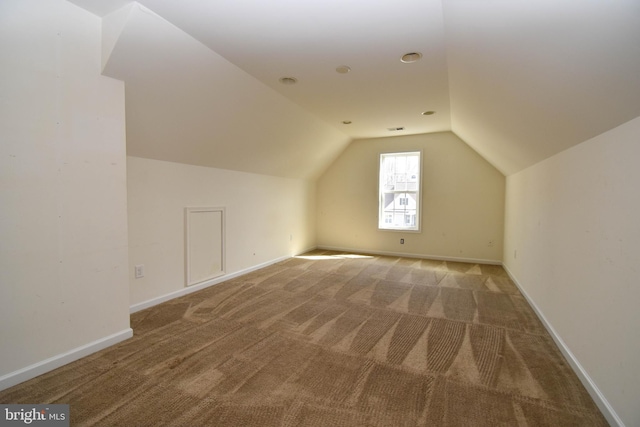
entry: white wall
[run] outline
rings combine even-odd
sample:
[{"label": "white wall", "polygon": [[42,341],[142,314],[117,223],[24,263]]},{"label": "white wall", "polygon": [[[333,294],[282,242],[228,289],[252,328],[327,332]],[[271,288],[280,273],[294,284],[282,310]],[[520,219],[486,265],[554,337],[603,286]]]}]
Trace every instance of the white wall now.
[{"label": "white wall", "polygon": [[[347,148],[318,181],[318,246],[325,247],[452,259],[488,261],[500,263],[502,255],[505,177],[451,132],[396,137],[356,140]],[[420,233],[378,230],[378,181],[379,153],[386,152],[422,150],[423,162],[422,187],[422,229]],[[400,244],[400,238],[404,238],[406,243]]]},{"label": "white wall", "polygon": [[297,254],[315,246],[315,184],[310,181],[262,175],[140,158],[128,156],[129,257],[131,266],[142,264],[145,268],[145,277],[136,280],[132,268],[129,275],[132,306],[184,290],[185,286],[184,231],[184,207],[224,207],[226,211],[226,274],[230,275],[285,257]]},{"label": "white wall", "polygon": [[116,335],[122,338],[130,335],[128,309],[126,188],[124,90],[122,82],[101,76],[100,19],[64,1],[3,0],[0,4],[0,339],[0,389],[37,372],[28,367]]},{"label": "white wall", "polygon": [[638,332],[640,325],[640,246],[640,117],[507,178],[505,233],[505,265],[551,325],[622,420],[628,426],[640,425],[640,410],[638,406],[640,391],[640,343]]}]

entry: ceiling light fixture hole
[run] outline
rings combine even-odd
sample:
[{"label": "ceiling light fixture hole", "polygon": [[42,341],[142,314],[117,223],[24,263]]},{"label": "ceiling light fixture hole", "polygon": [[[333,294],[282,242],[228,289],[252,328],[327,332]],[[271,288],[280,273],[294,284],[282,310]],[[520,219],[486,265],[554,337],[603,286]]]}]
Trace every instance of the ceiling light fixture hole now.
[{"label": "ceiling light fixture hole", "polygon": [[292,85],[297,83],[297,79],[293,77],[283,77],[279,79],[280,83],[281,83],[285,85]]},{"label": "ceiling light fixture hole", "polygon": [[422,54],[418,52],[412,52],[404,54],[401,58],[401,62],[406,63],[412,63],[417,61],[421,59],[422,58]]}]

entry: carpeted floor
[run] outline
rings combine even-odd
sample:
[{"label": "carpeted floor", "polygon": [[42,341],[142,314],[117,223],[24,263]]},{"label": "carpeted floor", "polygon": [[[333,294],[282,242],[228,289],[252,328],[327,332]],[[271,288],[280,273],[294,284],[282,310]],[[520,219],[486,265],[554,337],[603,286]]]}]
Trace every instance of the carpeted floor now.
[{"label": "carpeted floor", "polygon": [[501,267],[392,257],[343,255],[333,252],[315,251],[131,315],[134,338],[0,393],[1,403],[70,403],[72,426],[415,426],[604,426],[608,425],[534,313]]}]

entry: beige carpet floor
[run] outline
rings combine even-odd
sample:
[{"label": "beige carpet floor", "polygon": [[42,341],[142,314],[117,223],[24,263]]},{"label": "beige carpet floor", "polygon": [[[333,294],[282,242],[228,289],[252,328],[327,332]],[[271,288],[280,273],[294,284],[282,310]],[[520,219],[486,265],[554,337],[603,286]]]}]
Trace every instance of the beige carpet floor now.
[{"label": "beige carpet floor", "polygon": [[382,256],[357,256],[317,250],[131,315],[134,338],[0,393],[1,403],[69,403],[73,426],[489,426],[604,426],[608,425],[534,313],[501,267]]}]

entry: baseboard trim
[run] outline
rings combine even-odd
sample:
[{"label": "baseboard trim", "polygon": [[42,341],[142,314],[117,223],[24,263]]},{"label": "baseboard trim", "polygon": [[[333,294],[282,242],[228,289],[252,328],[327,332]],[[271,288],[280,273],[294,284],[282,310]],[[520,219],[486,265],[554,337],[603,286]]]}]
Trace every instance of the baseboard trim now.
[{"label": "baseboard trim", "polygon": [[187,287],[138,303],[134,304],[130,306],[130,312],[131,314],[154,306],[173,299],[195,292],[202,290],[209,287],[235,278],[265,267],[269,266],[287,259],[294,255],[287,255],[244,269],[208,280],[198,284]]},{"label": "baseboard trim", "polygon": [[519,290],[533,309],[570,365],[573,370],[589,393],[607,421],[612,426],[625,427],[623,422],[609,403],[605,397],[560,336],[547,319],[541,310],[527,293],[506,265],[502,263],[504,269]]},{"label": "baseboard trim", "polygon": [[458,257],[451,257],[423,254],[416,254],[399,252],[377,251],[349,248],[319,245],[316,249],[324,250],[328,250],[346,252],[352,252],[362,254],[405,257],[410,258],[414,258],[438,260],[446,261],[493,265],[502,265],[502,260],[494,260],[470,258]]},{"label": "baseboard trim", "polygon": [[0,377],[0,390],[3,390],[33,378],[77,360],[130,338],[134,335],[131,327],[121,331],[55,356],[10,373]]}]

